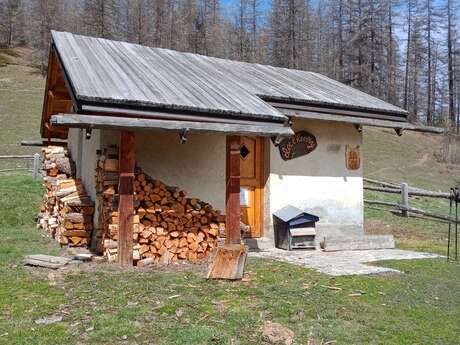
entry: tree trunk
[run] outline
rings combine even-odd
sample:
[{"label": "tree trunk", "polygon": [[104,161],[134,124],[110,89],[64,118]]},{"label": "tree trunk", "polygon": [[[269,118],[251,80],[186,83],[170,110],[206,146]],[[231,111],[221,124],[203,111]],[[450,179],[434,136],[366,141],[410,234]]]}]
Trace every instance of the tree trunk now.
[{"label": "tree trunk", "polygon": [[432,59],[431,48],[431,14],[432,16],[431,9],[431,0],[427,0],[427,62],[428,66],[427,75],[427,103],[426,120],[428,126],[432,126],[433,122],[432,111],[432,65],[431,57]]},{"label": "tree trunk", "polygon": [[408,87],[410,63],[410,56],[411,38],[411,34],[412,26],[411,28],[412,16],[412,9],[411,0],[409,0],[408,3],[408,26],[407,33],[406,54],[405,70],[404,89],[404,100],[403,105],[404,109],[408,110]]},{"label": "tree trunk", "polygon": [[455,129],[456,122],[456,118],[454,104],[454,82],[453,59],[453,49],[452,44],[453,46],[452,23],[452,18],[451,7],[452,5],[451,0],[447,0],[447,13],[448,21],[447,32],[448,38],[447,36],[448,52],[448,94],[449,116],[450,129]]}]

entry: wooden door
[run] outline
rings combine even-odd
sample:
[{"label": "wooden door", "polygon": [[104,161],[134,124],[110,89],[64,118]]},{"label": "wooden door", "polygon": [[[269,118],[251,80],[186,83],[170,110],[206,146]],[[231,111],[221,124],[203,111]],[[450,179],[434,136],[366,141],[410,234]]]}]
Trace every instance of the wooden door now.
[{"label": "wooden door", "polygon": [[241,222],[246,225],[244,236],[249,237],[258,237],[262,236],[263,220],[263,197],[264,175],[264,139],[255,137],[241,137],[240,162],[240,194]]}]

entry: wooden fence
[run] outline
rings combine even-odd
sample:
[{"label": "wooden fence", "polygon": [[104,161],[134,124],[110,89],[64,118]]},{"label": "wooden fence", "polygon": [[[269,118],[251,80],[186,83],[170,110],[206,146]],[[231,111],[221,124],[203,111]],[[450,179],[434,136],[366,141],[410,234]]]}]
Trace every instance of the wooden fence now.
[{"label": "wooden fence", "polygon": [[431,191],[413,187],[411,187],[406,183],[396,184],[365,178],[364,177],[364,182],[369,183],[363,187],[366,190],[383,193],[398,194],[400,195],[400,202],[397,203],[393,202],[377,200],[371,200],[365,199],[364,202],[369,205],[375,205],[390,206],[394,209],[384,209],[393,212],[397,212],[404,217],[408,217],[410,213],[420,215],[445,221],[454,221],[456,220],[447,215],[448,212],[444,215],[421,209],[412,207],[410,205],[410,196],[414,196],[432,198],[439,198],[449,200],[453,199],[453,194],[449,193]]},{"label": "wooden fence", "polygon": [[27,171],[32,173],[34,179],[38,179],[40,175],[40,155],[37,153],[33,155],[0,155],[0,162],[8,162],[7,167],[5,168],[0,168],[0,173],[4,172],[23,171]]}]

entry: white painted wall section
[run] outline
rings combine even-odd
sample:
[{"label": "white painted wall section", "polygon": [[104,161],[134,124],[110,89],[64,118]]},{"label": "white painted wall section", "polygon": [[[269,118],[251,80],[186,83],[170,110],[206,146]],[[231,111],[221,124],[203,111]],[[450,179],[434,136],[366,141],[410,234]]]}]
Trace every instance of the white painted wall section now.
[{"label": "white painted wall section", "polygon": [[189,197],[196,197],[211,204],[215,208],[225,212],[226,146],[225,136],[211,135],[189,135],[185,144],[181,144],[177,133],[145,132],[136,132],[136,160],[138,165],[154,178],[160,180],[169,185],[177,186],[185,190]]},{"label": "white painted wall section", "polygon": [[270,144],[270,173],[267,190],[270,194],[269,199],[269,214],[266,214],[265,234],[268,238],[273,236],[272,221],[271,215],[279,209],[289,204],[320,217],[318,225],[318,237],[341,235],[363,235],[363,192],[362,169],[362,154],[361,158],[361,169],[352,171],[346,168],[345,157],[346,145],[357,146],[362,146],[362,136],[353,125],[321,121],[300,120],[296,119],[293,125],[295,131],[306,130],[316,137],[318,146],[314,151],[307,155],[288,161],[283,161],[280,156],[278,148]]}]

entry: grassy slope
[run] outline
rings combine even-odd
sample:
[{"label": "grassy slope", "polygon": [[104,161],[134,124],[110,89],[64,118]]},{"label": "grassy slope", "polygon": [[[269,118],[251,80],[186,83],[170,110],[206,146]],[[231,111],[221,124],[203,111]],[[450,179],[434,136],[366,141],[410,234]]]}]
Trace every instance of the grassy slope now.
[{"label": "grassy slope", "polygon": [[[26,268],[21,265],[23,255],[37,252],[55,254],[59,252],[57,243],[40,237],[32,224],[41,192],[39,184],[24,176],[2,175],[0,179],[1,239],[0,244],[0,344],[199,344],[262,344],[260,328],[267,321],[276,321],[288,327],[296,333],[296,344],[318,344],[335,340],[337,344],[458,344],[460,309],[460,265],[447,264],[444,260],[428,260],[388,262],[384,264],[405,271],[405,275],[350,277],[333,278],[299,267],[272,261],[250,260],[246,270],[246,278],[243,282],[207,281],[198,271],[166,272],[151,270],[137,270],[121,271],[114,265],[100,265],[86,270],[52,271]],[[36,325],[34,320],[55,314],[64,317],[61,322],[50,325]],[[349,293],[365,291],[361,297],[350,297]],[[327,286],[341,287],[341,291],[331,291]]]},{"label": "grassy slope", "polygon": [[[4,67],[0,67],[0,122],[1,126],[0,147],[0,155],[13,154],[28,154],[37,152],[37,148],[23,147],[19,146],[19,142],[23,139],[32,139],[40,137],[39,130],[44,88],[44,79],[36,69],[18,64],[10,64]],[[9,60],[19,63],[24,63],[24,61],[10,55],[6,55]],[[0,56],[6,56],[0,52]]]},{"label": "grassy slope", "polygon": [[401,137],[397,136],[393,130],[387,130],[367,128],[364,132],[363,154],[364,158],[364,173],[365,177],[386,181],[403,182],[407,182],[411,185],[427,189],[448,191],[455,183],[460,183],[460,166],[449,165],[437,162],[434,157],[434,153],[440,149],[442,145],[442,136],[418,133],[406,131]]},{"label": "grassy slope", "polygon": [[44,314],[52,313],[60,303],[64,302],[63,294],[57,290],[51,288],[46,280],[31,274],[22,266],[22,260],[24,255],[35,253],[46,253],[55,254],[59,251],[54,241],[43,239],[33,225],[42,191],[40,184],[32,180],[30,176],[22,175],[13,176],[2,174],[0,178],[0,234],[1,238],[0,247],[0,344],[15,344],[28,342],[38,344],[50,343],[55,337],[54,333],[61,335],[63,331],[62,325],[53,325],[43,329],[30,330],[35,327],[33,321]]},{"label": "grassy slope", "polygon": [[[406,132],[399,138],[392,130],[372,129],[366,129],[364,133],[364,173],[365,177],[386,181],[401,182],[408,182],[410,185],[433,190],[449,191],[449,188],[460,182],[460,166],[438,163],[433,155],[442,145],[443,136]],[[365,211],[366,227],[367,232],[377,234],[394,234],[399,247],[410,249],[433,251],[440,253],[445,253],[446,249],[447,227],[446,223],[428,219],[416,218],[403,218],[386,211],[378,210],[366,207]],[[419,198],[410,198],[410,206],[446,215],[449,211],[448,201],[441,199]],[[399,202],[399,195],[370,192],[365,191],[365,199]]]}]

